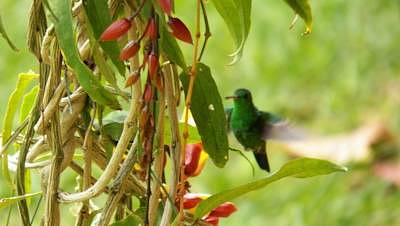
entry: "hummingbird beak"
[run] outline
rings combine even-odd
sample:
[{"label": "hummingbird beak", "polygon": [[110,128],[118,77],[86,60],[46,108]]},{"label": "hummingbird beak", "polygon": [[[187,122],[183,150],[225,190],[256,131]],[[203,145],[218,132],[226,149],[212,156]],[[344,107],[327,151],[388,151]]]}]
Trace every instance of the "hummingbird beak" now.
[{"label": "hummingbird beak", "polygon": [[228,100],[231,99],[236,99],[239,97],[235,96],[227,96],[224,98]]}]

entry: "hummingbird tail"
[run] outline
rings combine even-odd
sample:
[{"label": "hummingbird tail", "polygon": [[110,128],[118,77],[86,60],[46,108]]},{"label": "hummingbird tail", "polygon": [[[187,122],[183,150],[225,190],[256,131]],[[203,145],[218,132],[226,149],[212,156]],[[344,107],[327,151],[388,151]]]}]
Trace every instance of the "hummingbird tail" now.
[{"label": "hummingbird tail", "polygon": [[263,145],[261,149],[252,153],[254,153],[254,156],[260,168],[268,172],[270,172],[270,166],[269,164],[267,155],[265,145]]}]

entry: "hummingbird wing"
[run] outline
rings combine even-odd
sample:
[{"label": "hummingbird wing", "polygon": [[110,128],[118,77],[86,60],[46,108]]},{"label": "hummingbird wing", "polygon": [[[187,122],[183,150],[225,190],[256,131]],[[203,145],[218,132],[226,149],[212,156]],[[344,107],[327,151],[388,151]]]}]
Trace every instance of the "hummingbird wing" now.
[{"label": "hummingbird wing", "polygon": [[226,120],[227,126],[226,124],[227,132],[230,132],[230,121],[233,108],[226,108],[224,109],[225,113]]},{"label": "hummingbird wing", "polygon": [[268,139],[284,141],[292,141],[297,140],[304,139],[306,136],[305,132],[298,129],[293,126],[286,120],[277,115],[267,112],[261,112],[260,110],[260,115],[264,120],[264,126],[262,138],[264,139]]}]

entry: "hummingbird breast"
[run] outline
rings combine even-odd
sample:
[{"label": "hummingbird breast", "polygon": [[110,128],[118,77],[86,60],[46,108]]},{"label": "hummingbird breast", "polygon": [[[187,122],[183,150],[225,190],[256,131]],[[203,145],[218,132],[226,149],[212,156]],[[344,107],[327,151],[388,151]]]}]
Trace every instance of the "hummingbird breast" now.
[{"label": "hummingbird breast", "polygon": [[251,150],[258,149],[259,145],[263,145],[262,132],[263,132],[262,121],[261,123],[256,116],[255,120],[243,120],[243,118],[240,120],[231,120],[231,125],[232,131],[239,142],[245,149],[253,149]]}]

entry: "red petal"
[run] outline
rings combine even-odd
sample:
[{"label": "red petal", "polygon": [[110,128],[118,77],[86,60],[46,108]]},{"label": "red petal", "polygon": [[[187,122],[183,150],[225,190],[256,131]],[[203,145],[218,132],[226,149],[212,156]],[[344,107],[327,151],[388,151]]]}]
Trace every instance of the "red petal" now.
[{"label": "red petal", "polygon": [[214,226],[218,226],[219,220],[219,218],[214,216],[208,216],[204,219],[203,219],[204,221]]},{"label": "red petal", "polygon": [[172,35],[176,36],[174,37],[176,38],[187,43],[192,44],[193,44],[192,36],[191,35],[189,30],[186,26],[180,19],[176,18],[170,17],[168,23],[169,26],[171,30]]},{"label": "red petal", "polygon": [[198,203],[202,201],[202,198],[198,197],[186,197],[184,196],[183,204],[183,208],[186,209],[190,209],[196,207]]},{"label": "red petal", "polygon": [[101,34],[100,39],[100,40],[104,41],[108,41],[115,40],[122,36],[123,35],[128,31],[131,26],[131,21],[126,18],[124,18],[113,22],[112,24],[107,27],[105,31]]},{"label": "red petal", "polygon": [[166,14],[170,16],[172,11],[172,0],[158,0],[158,2],[161,8]]},{"label": "red petal", "polygon": [[125,87],[127,87],[131,86],[137,82],[140,76],[140,73],[136,71],[132,73],[127,79],[125,83]]},{"label": "red petal", "polygon": [[231,214],[237,210],[237,209],[233,203],[229,202],[226,202],[213,209],[209,215],[209,216],[220,217],[227,217],[231,215]]},{"label": "red petal", "polygon": [[148,23],[146,31],[146,36],[150,38],[149,39],[153,40],[157,39],[157,26],[154,18],[151,18]]},{"label": "red petal", "polygon": [[147,83],[144,91],[144,100],[146,103],[150,102],[153,96],[153,94],[152,87],[150,83]]},{"label": "red petal", "polygon": [[119,57],[122,60],[126,60],[136,55],[138,52],[140,48],[140,43],[136,41],[129,41],[122,50]]},{"label": "red petal", "polygon": [[158,66],[158,56],[153,53],[150,53],[150,54],[148,58],[148,68],[149,76],[152,81],[155,76],[157,72]]},{"label": "red petal", "polygon": [[202,147],[201,143],[196,143],[198,144],[187,144],[185,150],[185,175],[188,176],[193,176],[198,166],[201,153],[202,149]]}]

